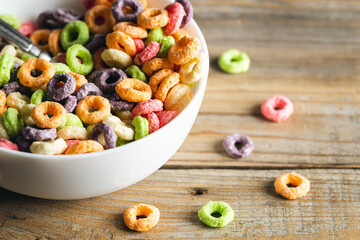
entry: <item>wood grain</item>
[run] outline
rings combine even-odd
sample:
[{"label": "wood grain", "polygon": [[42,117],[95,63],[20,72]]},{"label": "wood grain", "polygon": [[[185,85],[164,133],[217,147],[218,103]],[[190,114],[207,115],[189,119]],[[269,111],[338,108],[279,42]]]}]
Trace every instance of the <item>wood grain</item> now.
[{"label": "wood grain", "polygon": [[[142,182],[112,194],[86,200],[70,201],[53,201],[30,198],[0,189],[0,239],[168,239],[172,238],[179,239],[237,239],[241,238],[258,239],[356,239],[360,233],[360,190],[358,186],[360,181],[360,172],[355,170],[333,170],[296,170],[300,174],[306,176],[311,182],[311,190],[307,196],[298,200],[286,200],[275,193],[273,186],[274,179],[282,173],[294,170],[160,170]],[[122,219],[122,214],[128,207],[137,202],[149,203],[157,206],[161,212],[161,220],[157,227],[146,233],[138,233],[127,230]],[[199,221],[197,215],[199,208],[209,200],[222,200],[227,202],[233,207],[235,214],[235,220],[226,227],[218,229],[210,229]]]}]

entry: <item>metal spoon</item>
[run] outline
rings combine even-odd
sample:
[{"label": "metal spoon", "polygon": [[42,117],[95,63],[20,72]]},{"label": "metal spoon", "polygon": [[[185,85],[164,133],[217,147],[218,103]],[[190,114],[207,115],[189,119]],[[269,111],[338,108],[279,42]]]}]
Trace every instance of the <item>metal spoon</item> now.
[{"label": "metal spoon", "polygon": [[46,59],[44,60],[50,61],[51,59],[50,55],[40,49],[35,45],[32,42],[32,41],[18,31],[10,25],[1,19],[0,20],[0,36],[4,38],[8,41],[16,45],[24,51],[33,55],[36,57]]}]

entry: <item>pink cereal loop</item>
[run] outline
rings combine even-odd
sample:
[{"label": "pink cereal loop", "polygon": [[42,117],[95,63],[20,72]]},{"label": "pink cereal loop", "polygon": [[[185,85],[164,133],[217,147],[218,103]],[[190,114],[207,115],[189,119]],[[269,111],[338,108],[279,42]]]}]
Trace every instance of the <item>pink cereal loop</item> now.
[{"label": "pink cereal loop", "polygon": [[293,113],[294,109],[292,102],[286,97],[284,96],[274,96],[270,98],[269,98],[262,103],[261,108],[261,112],[266,119],[276,122],[280,122],[284,121],[289,118],[292,113]]},{"label": "pink cereal loop", "polygon": [[151,113],[146,115],[146,119],[148,120],[149,124],[149,134],[150,134],[156,131],[160,128],[160,122],[157,116],[154,112]]},{"label": "pink cereal loop", "polygon": [[31,33],[38,29],[38,26],[35,24],[31,22],[24,22],[24,24],[23,22],[18,30],[19,32],[28,37],[32,34]]},{"label": "pink cereal loop", "polygon": [[138,38],[135,38],[133,39],[136,47],[136,52],[137,54],[143,51],[145,47],[145,45],[142,39]]},{"label": "pink cereal loop", "polygon": [[156,56],[160,49],[160,45],[159,43],[155,41],[151,41],[145,49],[141,52],[135,56],[134,63],[139,66],[148,61]]},{"label": "pink cereal loop", "polygon": [[6,139],[1,138],[0,141],[0,147],[12,150],[19,151],[19,149],[18,145]]},{"label": "pink cereal loop", "polygon": [[174,111],[164,111],[160,112],[156,114],[159,120],[160,124],[160,128],[161,128],[167,124],[175,118],[178,114],[178,112]]},{"label": "pink cereal loop", "polygon": [[169,21],[167,25],[165,26],[164,31],[166,35],[171,35],[173,34],[179,29],[183,19],[186,14],[186,13],[182,4],[176,2],[169,5],[164,9],[167,10],[169,14]]},{"label": "pink cereal loop", "polygon": [[140,115],[140,116],[152,113],[153,112],[161,112],[163,109],[163,104],[160,100],[154,99],[147,100],[149,101],[139,103],[132,111],[132,116],[135,117]]}]

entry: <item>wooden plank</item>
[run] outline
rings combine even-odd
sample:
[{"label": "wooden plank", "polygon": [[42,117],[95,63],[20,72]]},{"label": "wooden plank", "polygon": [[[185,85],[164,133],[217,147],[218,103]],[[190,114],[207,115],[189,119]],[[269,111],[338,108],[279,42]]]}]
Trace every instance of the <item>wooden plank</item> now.
[{"label": "wooden plank", "polygon": [[[183,239],[238,239],[242,237],[252,239],[356,239],[360,233],[360,172],[355,170],[338,170],[297,170],[297,172],[307,177],[311,182],[311,192],[301,200],[286,200],[275,193],[273,186],[274,179],[279,175],[289,170],[160,170],[148,178],[124,190],[100,197],[86,200],[70,201],[54,201],[31,198],[0,189],[0,239],[125,239],[156,239],[168,239],[172,238]],[[142,202],[156,205],[161,211],[161,220],[157,227],[146,233],[138,233],[127,230],[122,219],[122,215],[126,208],[137,202]],[[211,229],[202,224],[197,217],[197,212],[200,207],[209,200],[222,200],[228,202],[233,208],[235,212],[235,220],[226,227],[218,229]]]}]

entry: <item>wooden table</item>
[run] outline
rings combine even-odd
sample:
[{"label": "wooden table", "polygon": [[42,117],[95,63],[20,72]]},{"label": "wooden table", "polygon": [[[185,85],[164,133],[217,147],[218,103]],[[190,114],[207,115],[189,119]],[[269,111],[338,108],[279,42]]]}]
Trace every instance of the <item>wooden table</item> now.
[{"label": "wooden table", "polygon": [[[192,130],[182,147],[161,169],[146,179],[121,191],[96,198],[74,201],[54,201],[31,198],[0,189],[0,239],[234,239],[244,238],[255,239],[360,239],[360,146],[360,96],[359,80],[360,72],[360,1],[349,0],[194,0],[195,16],[207,40],[211,57],[211,67],[206,95],[200,113]],[[122,217],[124,210],[138,201],[158,206],[161,211],[161,220],[157,227],[146,233],[132,232],[125,227]],[[307,177],[312,183],[310,193],[302,199],[290,201],[276,195],[272,183],[279,174],[294,171]],[[235,220],[226,227],[218,229],[208,228],[198,220],[197,210],[209,200],[222,200],[228,202],[235,210]],[[275,94],[284,94],[294,102],[295,113],[288,121],[278,124],[267,121],[260,114],[259,107],[263,100]],[[246,75],[227,75],[220,71],[216,64],[217,57],[227,48],[238,48],[248,53],[252,61],[251,69]],[[235,132],[250,136],[256,146],[251,156],[245,159],[232,159],[225,154],[222,147],[222,141],[225,136]]]}]

